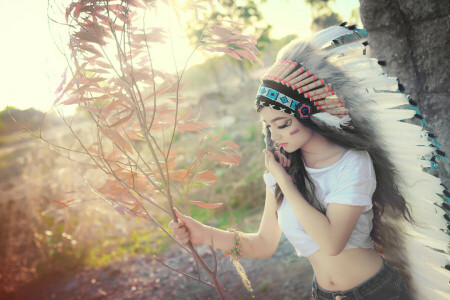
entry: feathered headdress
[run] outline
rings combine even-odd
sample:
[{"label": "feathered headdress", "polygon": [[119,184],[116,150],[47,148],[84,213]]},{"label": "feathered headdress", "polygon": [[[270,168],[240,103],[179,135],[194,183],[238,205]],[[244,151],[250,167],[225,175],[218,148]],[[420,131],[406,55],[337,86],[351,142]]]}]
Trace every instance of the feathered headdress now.
[{"label": "feathered headdress", "polygon": [[[400,222],[390,214],[383,215],[384,232],[392,232],[399,238],[394,249],[383,249],[383,253],[388,260],[401,261],[406,266],[396,266],[406,271],[410,289],[415,299],[450,299],[449,272],[450,268],[448,251],[449,241],[448,212],[450,201],[448,192],[441,183],[440,179],[429,174],[439,160],[447,160],[445,153],[441,151],[434,135],[423,129],[426,124],[415,103],[410,97],[402,93],[403,89],[396,78],[388,77],[380,66],[385,63],[365,56],[367,42],[360,43],[367,35],[367,31],[351,26],[347,27],[343,24],[323,30],[308,40],[295,40],[281,50],[275,63],[263,77],[256,99],[256,106],[267,106],[295,116],[300,120],[328,126],[338,130],[352,129],[355,124],[372,135],[397,171],[395,183],[399,191],[411,208],[412,217],[418,222],[419,226],[415,226],[405,221]],[[403,121],[417,118],[421,124],[416,125]]]}]

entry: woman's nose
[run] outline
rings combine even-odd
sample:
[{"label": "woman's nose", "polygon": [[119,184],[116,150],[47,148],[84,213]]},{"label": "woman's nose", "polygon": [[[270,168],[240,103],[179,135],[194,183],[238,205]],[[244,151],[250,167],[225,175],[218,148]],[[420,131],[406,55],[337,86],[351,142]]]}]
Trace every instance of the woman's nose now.
[{"label": "woman's nose", "polygon": [[281,139],[281,135],[278,133],[274,132],[272,135],[272,139],[275,141],[279,141]]}]

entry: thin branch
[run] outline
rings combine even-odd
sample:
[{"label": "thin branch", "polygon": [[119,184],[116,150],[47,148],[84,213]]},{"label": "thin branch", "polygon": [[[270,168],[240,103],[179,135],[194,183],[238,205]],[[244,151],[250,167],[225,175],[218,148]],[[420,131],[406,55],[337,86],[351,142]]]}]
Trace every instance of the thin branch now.
[{"label": "thin branch", "polygon": [[160,263],[166,267],[172,270],[190,278],[200,282],[209,286],[213,288],[217,288],[215,286],[200,279],[192,276],[182,271],[176,269],[168,265],[163,262],[155,255],[153,255],[153,258],[157,260]]}]

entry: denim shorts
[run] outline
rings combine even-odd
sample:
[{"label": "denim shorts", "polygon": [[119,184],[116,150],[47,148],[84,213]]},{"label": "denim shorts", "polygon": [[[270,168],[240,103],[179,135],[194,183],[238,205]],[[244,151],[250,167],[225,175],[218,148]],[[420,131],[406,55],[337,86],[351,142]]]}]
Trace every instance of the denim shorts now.
[{"label": "denim shorts", "polygon": [[356,299],[365,300],[388,300],[392,299],[405,300],[411,300],[411,297],[406,287],[404,282],[399,273],[393,266],[383,258],[383,266],[377,273],[367,280],[354,288],[344,291],[329,291],[319,287],[314,276],[312,291],[313,300],[334,300],[338,299],[347,300],[352,300]]}]

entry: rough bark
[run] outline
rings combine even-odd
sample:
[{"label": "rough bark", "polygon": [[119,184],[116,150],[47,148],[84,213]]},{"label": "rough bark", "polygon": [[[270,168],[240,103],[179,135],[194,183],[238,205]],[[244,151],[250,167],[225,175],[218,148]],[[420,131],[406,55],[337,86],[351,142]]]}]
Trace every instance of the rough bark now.
[{"label": "rough bark", "polygon": [[[448,100],[450,93],[450,75],[449,71],[450,59],[449,54],[450,42],[448,38],[450,34],[450,1],[438,0],[421,1],[417,0],[360,0],[360,13],[362,22],[369,35],[370,51],[371,56],[387,62],[387,66],[384,68],[389,76],[397,77],[405,87],[405,93],[409,94],[418,104],[418,108],[428,124],[427,130],[438,136],[438,141],[442,144],[441,149],[449,155],[450,133],[448,118],[450,108]],[[405,259],[407,255],[403,239],[398,226],[392,227],[388,217],[383,220],[385,227],[382,233],[388,250],[384,255],[399,271],[410,286],[410,277],[408,273],[408,263]],[[444,184],[449,188],[449,167],[441,160],[438,170],[433,174],[439,176]],[[415,291],[411,289],[412,295],[415,295]]]},{"label": "rough bark", "polygon": [[[450,108],[449,102],[450,90],[450,57],[448,49],[450,49],[450,1],[438,0],[423,1],[417,0],[360,0],[360,10],[361,18],[364,28],[368,30],[372,56],[387,62],[385,69],[388,75],[397,77],[405,87],[405,93],[412,96],[429,126],[428,130],[438,136],[438,140],[442,145],[441,149],[450,155],[450,126],[448,120]],[[438,172],[445,185],[450,187],[449,168],[441,161]]]}]

